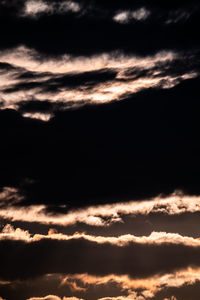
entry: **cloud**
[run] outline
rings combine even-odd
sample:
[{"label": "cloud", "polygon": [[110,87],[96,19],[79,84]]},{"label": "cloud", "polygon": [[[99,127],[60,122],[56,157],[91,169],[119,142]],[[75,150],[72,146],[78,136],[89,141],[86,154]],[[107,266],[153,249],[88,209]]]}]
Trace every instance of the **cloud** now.
[{"label": "cloud", "polygon": [[165,20],[165,24],[170,25],[176,23],[185,22],[191,17],[192,13],[192,11],[186,11],[178,9],[179,10],[174,10],[170,12],[169,11],[169,15],[166,21]]},{"label": "cloud", "polygon": [[[14,68],[7,75],[3,74],[0,89],[0,95],[2,103],[2,108],[12,108],[17,109],[21,102],[37,101],[44,102],[47,100],[59,109],[59,103],[65,104],[62,109],[80,105],[80,103],[105,103],[113,101],[126,99],[127,95],[137,93],[142,90],[149,88],[172,88],[181,82],[190,78],[194,78],[198,76],[198,65],[192,61],[197,59],[189,54],[183,55],[174,52],[166,51],[160,52],[153,56],[141,57],[126,55],[120,52],[112,53],[104,53],[90,57],[75,57],[68,55],[64,55],[59,58],[45,58],[35,51],[21,46],[16,49],[0,52],[0,63]],[[24,111],[23,116],[36,118],[48,121],[53,115],[53,111],[44,113],[40,111],[33,113],[29,111]],[[190,63],[187,63],[188,59]]]},{"label": "cloud", "polygon": [[25,2],[25,6],[24,10],[23,15],[24,16],[36,17],[42,13],[43,14],[62,14],[67,12],[71,12],[76,13],[80,11],[80,6],[77,2],[69,1],[62,1],[57,3],[55,2],[48,3],[40,0],[30,0]]},{"label": "cloud", "polygon": [[127,246],[131,243],[151,245],[173,244],[178,245],[183,245],[193,247],[200,247],[200,240],[198,237],[197,239],[190,237],[182,236],[178,234],[173,233],[159,232],[153,232],[148,236],[142,236],[138,237],[130,234],[123,235],[116,237],[108,236],[110,237],[103,236],[87,235],[89,234],[81,233],[77,232],[72,235],[66,235],[58,232],[50,228],[48,235],[36,234],[31,237],[30,233],[19,228],[15,229],[8,223],[2,230],[0,234],[0,240],[19,240],[29,243],[39,241],[44,239],[69,241],[70,240],[77,240],[82,239],[99,244],[109,244],[118,246],[123,247]]},{"label": "cloud", "polygon": [[27,300],[61,300],[61,298],[57,296],[53,295],[47,295],[49,296],[41,297],[36,297],[30,298]]},{"label": "cloud", "polygon": [[127,23],[129,20],[129,12],[127,11],[123,11],[125,12],[121,12],[114,16],[113,20],[120,23]]},{"label": "cloud", "polygon": [[[199,159],[200,144],[199,139],[199,40],[196,30],[199,26],[200,7],[198,1],[169,1],[138,4],[134,1],[64,0],[53,1],[1,0],[0,5],[0,26],[2,30],[0,50],[0,126],[1,130],[0,181],[0,225],[2,229],[0,236],[0,295],[4,298],[27,299],[31,297],[62,300],[75,297],[89,299],[159,299],[199,299],[200,242],[198,229],[200,212]],[[184,192],[172,194],[176,189]],[[53,287],[51,277],[55,278]]]},{"label": "cloud", "polygon": [[[15,286],[15,292],[17,296],[21,287],[28,286],[29,288],[29,294],[33,294],[36,289],[40,289],[45,290],[46,283],[49,289],[55,293],[48,293],[54,295],[58,294],[61,295],[64,293],[68,295],[67,299],[71,299],[69,295],[76,295],[75,299],[118,299],[122,298],[127,299],[147,299],[174,299],[172,295],[175,294],[178,299],[187,299],[187,295],[191,288],[197,295],[199,290],[200,274],[200,268],[190,268],[181,269],[171,273],[157,274],[144,278],[132,278],[127,275],[121,275],[111,274],[104,276],[99,276],[91,275],[87,273],[83,274],[48,274],[34,279],[10,282],[10,288]],[[45,297],[33,297],[30,299],[45,299]],[[187,293],[184,293],[184,289],[186,289]],[[122,296],[113,296],[117,294]],[[193,300],[193,296],[191,293],[191,297]],[[106,295],[110,295],[110,297],[106,297]],[[60,299],[66,299],[61,297]]]},{"label": "cloud", "polygon": [[133,12],[132,13],[132,17],[136,20],[140,21],[144,20],[148,18],[150,14],[150,11],[149,11],[144,7],[141,8]]},{"label": "cloud", "polygon": [[[13,221],[32,222],[37,222],[43,224],[62,225],[60,226],[72,225],[78,223],[84,223],[93,226],[104,226],[106,227],[116,223],[123,223],[123,217],[127,216],[148,215],[154,213],[166,215],[178,215],[186,213],[191,213],[200,212],[200,197],[183,195],[174,193],[171,196],[163,198],[159,196],[153,199],[148,199],[145,201],[136,201],[124,203],[108,204],[96,206],[92,206],[82,209],[76,210],[72,210],[66,213],[54,214],[48,212],[48,207],[44,205],[31,205],[27,207],[20,206],[16,207],[15,206],[3,207],[0,212],[0,217]],[[2,196],[8,197],[4,193]]]},{"label": "cloud", "polygon": [[[159,276],[168,273],[177,272],[181,269],[192,266],[196,268],[200,267],[199,254],[200,248],[199,239],[195,239],[188,237],[182,237],[176,234],[162,233],[153,233],[148,237],[136,237],[129,235],[118,237],[112,237],[92,236],[77,233],[71,236],[51,232],[48,236],[37,234],[32,236],[26,231],[15,229],[7,225],[1,234],[0,245],[0,254],[4,259],[1,264],[0,277],[4,281],[29,279],[44,275],[57,273],[62,274],[83,274],[87,273],[93,276],[106,276],[111,274],[120,275],[128,275],[131,279],[145,278],[159,274]],[[148,281],[136,281],[135,284],[148,286]],[[160,280],[155,280],[150,282],[154,285],[154,289]],[[96,279],[90,276],[87,282],[94,280]],[[194,276],[198,277],[199,271],[194,272]],[[188,269],[185,275],[187,279],[188,272],[193,272]],[[166,279],[165,283],[170,281],[170,275]],[[172,282],[177,276],[172,277]],[[28,262],[30,268],[26,268]],[[184,276],[180,275],[180,280]],[[37,257],[37,260],[32,258]]]},{"label": "cloud", "polygon": [[49,5],[44,2],[39,0],[35,1],[36,0],[30,0],[25,3],[25,14],[28,15],[33,15],[33,16],[39,13],[46,12],[47,12],[47,13],[51,11],[51,9]]},{"label": "cloud", "polygon": [[129,295],[127,296],[109,297],[100,298],[97,300],[130,300],[128,299],[133,300],[144,300],[146,299],[142,296],[138,296],[137,293],[134,292]]},{"label": "cloud", "polygon": [[134,11],[122,11],[116,14],[113,18],[114,21],[120,23],[125,24],[131,21],[132,20],[141,21],[145,21],[150,15],[150,11],[145,8],[146,7],[142,7]]},{"label": "cloud", "polygon": [[12,205],[16,204],[22,201],[23,199],[23,197],[16,188],[8,187],[3,187],[0,193],[0,208],[7,207],[7,208]]},{"label": "cloud", "polygon": [[[113,223],[115,219],[122,220],[121,216],[113,216],[112,208],[109,212],[108,218],[101,216],[102,212],[99,210],[100,215],[86,212],[80,215],[76,214],[78,219],[71,214],[68,221],[68,211],[73,208],[125,202],[142,201],[155,197],[161,193],[167,197],[177,189],[181,189],[185,195],[199,195],[198,173],[199,159],[198,153],[199,145],[198,134],[199,130],[198,117],[199,104],[196,98],[199,93],[199,78],[186,80],[172,89],[152,89],[144,90],[123,100],[100,105],[86,105],[76,109],[63,111],[62,105],[60,111],[55,111],[55,116],[50,122],[44,123],[22,118],[19,112],[12,110],[0,110],[0,121],[2,130],[1,139],[2,150],[0,175],[2,179],[2,187],[17,187],[24,199],[17,208],[13,206],[7,210],[1,210],[1,216],[16,220],[24,219],[28,213],[31,219],[40,222],[50,221],[49,213],[55,215],[57,206],[66,205],[60,210],[61,214],[57,219],[60,224],[65,221],[62,217],[66,217],[66,223],[83,222],[105,224]],[[178,212],[183,213],[191,210],[181,206],[181,201],[175,201]],[[168,205],[162,212],[172,211],[172,207]],[[196,206],[194,210],[198,211],[198,200],[195,200]],[[29,210],[25,210],[27,204],[31,206]],[[18,102],[20,108],[23,99]],[[46,111],[51,110],[51,104]],[[52,222],[57,223],[54,218],[52,218]],[[159,207],[161,214],[163,207]],[[28,178],[29,182],[23,182]]]},{"label": "cloud", "polygon": [[91,286],[103,288],[107,285],[114,283],[120,287],[124,291],[132,291],[132,292],[141,290],[143,291],[143,295],[146,294],[146,297],[153,298],[159,291],[171,288],[171,287],[180,288],[185,285],[191,285],[191,286],[200,281],[200,270],[193,268],[188,268],[172,273],[165,274],[161,275],[157,274],[154,276],[146,278],[141,278],[133,279],[126,275],[118,276],[113,274],[105,276],[92,276],[88,274],[78,274],[65,276],[63,277],[61,285],[70,286],[73,291],[77,291],[81,289],[86,292]]},{"label": "cloud", "polygon": [[[117,49],[121,49],[128,53],[142,54],[149,55],[164,49],[185,50],[190,50],[198,47],[199,43],[197,36],[193,34],[199,25],[199,3],[195,0],[190,3],[183,2],[174,4],[171,0],[162,7],[158,1],[148,5],[138,6],[137,2],[130,2],[118,1],[118,3],[107,3],[96,0],[92,2],[88,0],[82,1],[56,1],[28,0],[30,1],[21,0],[19,1],[1,1],[0,6],[1,16],[2,16],[0,25],[4,27],[5,38],[1,41],[1,48],[6,49],[20,45],[26,45],[46,54],[59,55],[66,53],[78,55],[94,55],[95,53],[110,52]],[[187,15],[191,13],[191,7],[193,8],[189,23],[183,21],[177,21],[179,17],[176,12],[183,12]],[[183,35],[184,25],[187,25],[188,35]],[[167,20],[175,20],[175,22],[171,22],[170,26],[166,24]],[[113,22],[113,18],[120,20]],[[124,22],[127,20],[129,21],[124,26]],[[134,43],[129,41],[133,39]]]},{"label": "cloud", "polygon": [[53,295],[47,295],[49,296],[41,297],[32,297],[26,300],[84,300],[76,297],[65,297],[61,298],[57,296]]},{"label": "cloud", "polygon": [[59,12],[63,12],[64,13],[68,11],[74,12],[75,13],[80,11],[81,9],[81,7],[79,3],[78,2],[68,1],[65,1],[61,2],[59,7],[58,10]]}]

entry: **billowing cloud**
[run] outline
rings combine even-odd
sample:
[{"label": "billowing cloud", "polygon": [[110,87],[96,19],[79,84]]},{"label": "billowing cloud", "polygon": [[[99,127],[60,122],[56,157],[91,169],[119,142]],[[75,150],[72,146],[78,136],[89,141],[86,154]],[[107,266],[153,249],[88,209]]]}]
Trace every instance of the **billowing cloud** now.
[{"label": "billowing cloud", "polygon": [[129,234],[116,237],[110,237],[90,235],[83,233],[75,233],[71,235],[66,235],[50,229],[48,235],[36,234],[31,237],[30,233],[19,228],[15,229],[8,223],[2,230],[0,234],[0,240],[21,240],[25,242],[30,243],[38,241],[45,239],[60,240],[66,241],[83,239],[99,244],[103,244],[107,243],[123,247],[129,245],[130,243],[147,244],[152,245],[150,244],[160,245],[168,243],[169,244],[186,245],[184,246],[199,247],[200,245],[200,239],[196,238],[188,237],[173,233],[159,232],[153,232],[148,236],[136,236]]},{"label": "billowing cloud", "polygon": [[58,233],[51,228],[48,235],[36,234],[31,237],[30,233],[19,228],[15,229],[8,223],[2,230],[0,234],[0,240],[21,240],[25,242],[30,243],[38,241],[45,239],[60,240],[66,241],[73,240],[85,239],[85,240],[99,244],[107,244],[107,243],[121,247],[127,246],[131,243],[151,245],[173,244],[182,245],[193,247],[200,247],[200,240],[198,237],[197,239],[190,237],[182,236],[178,234],[173,233],[159,232],[153,232],[148,236],[134,236],[130,234],[114,237],[108,236],[110,237],[90,235],[83,233],[76,233],[72,235],[67,235],[60,233]]},{"label": "billowing cloud", "polygon": [[27,1],[25,5],[25,14],[30,15],[35,15],[42,12],[49,12],[51,10],[47,3],[40,0],[37,1],[33,0],[29,0],[31,1]]}]

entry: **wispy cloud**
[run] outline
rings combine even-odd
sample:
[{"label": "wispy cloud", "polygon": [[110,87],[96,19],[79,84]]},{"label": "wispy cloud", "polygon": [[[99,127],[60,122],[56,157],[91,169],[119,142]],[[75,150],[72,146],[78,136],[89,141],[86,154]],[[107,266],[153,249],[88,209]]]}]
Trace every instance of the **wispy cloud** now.
[{"label": "wispy cloud", "polygon": [[[192,63],[192,57],[169,51],[164,51],[152,56],[140,57],[130,55],[126,55],[120,52],[112,53],[105,53],[89,57],[75,57],[68,55],[64,55],[59,58],[44,58],[35,51],[21,46],[14,50],[0,52],[0,63],[12,67],[6,74],[2,73],[1,77],[0,96],[2,108],[11,108],[18,109],[18,103],[22,101],[31,101],[34,99],[42,102],[49,98],[51,103],[61,103],[78,105],[82,101],[85,103],[101,103],[124,99],[129,95],[151,87],[168,88],[172,88],[180,82],[187,79],[196,77],[198,74],[198,66]],[[52,113],[37,112],[33,113],[26,111],[23,116],[42,119],[46,121],[51,117]],[[186,60],[190,60],[190,64],[186,64]],[[186,67],[183,67],[182,61]]]},{"label": "wispy cloud", "polygon": [[4,207],[8,207],[12,205],[16,204],[22,201],[23,200],[23,196],[21,195],[20,194],[16,188],[8,187],[4,187],[0,193],[0,208]]}]

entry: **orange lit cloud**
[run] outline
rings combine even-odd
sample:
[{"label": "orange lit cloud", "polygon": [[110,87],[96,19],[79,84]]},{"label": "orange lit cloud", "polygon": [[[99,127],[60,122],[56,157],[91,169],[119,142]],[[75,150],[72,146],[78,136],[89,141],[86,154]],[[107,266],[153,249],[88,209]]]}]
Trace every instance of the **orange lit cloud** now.
[{"label": "orange lit cloud", "polygon": [[[123,222],[123,216],[147,215],[151,213],[160,213],[170,215],[179,215],[187,212],[191,213],[200,212],[200,196],[188,196],[174,193],[170,196],[165,198],[159,197],[161,196],[145,201],[134,201],[130,202],[95,206],[91,206],[83,209],[72,210],[65,214],[53,215],[46,212],[46,205],[32,205],[28,207],[13,206],[3,207],[0,211],[0,217],[12,221],[35,222],[43,224],[67,226],[68,225],[72,225],[78,223],[84,223],[93,226],[108,226],[114,223],[118,223]],[[5,190],[0,196],[3,202],[3,194],[5,197]]]},{"label": "orange lit cloud", "polygon": [[97,300],[144,300],[147,298],[144,298],[144,297],[140,295],[141,296],[136,295],[138,294],[134,292],[129,295],[127,296],[109,297],[100,298]]},{"label": "orange lit cloud", "polygon": [[[131,279],[128,275],[118,276],[113,274],[106,276],[92,276],[88,274],[82,274],[68,275],[63,278],[60,285],[65,285],[69,286],[72,290],[77,291],[81,290],[86,292],[90,286],[98,286],[102,288],[106,285],[113,283],[120,287],[122,291],[127,291],[129,294],[128,298],[125,296],[120,296],[116,298],[112,298],[106,297],[101,299],[139,299],[154,298],[156,294],[162,290],[170,288],[180,288],[186,285],[191,285],[191,286],[200,281],[200,268],[186,268],[173,273],[169,273],[162,275],[157,275],[143,279]],[[140,291],[140,295],[138,295],[137,291]],[[177,299],[172,297],[168,299]],[[134,296],[136,298],[130,298]],[[145,298],[138,298],[143,297]]]},{"label": "orange lit cloud", "polygon": [[28,243],[35,242],[44,239],[58,240],[65,241],[82,239],[99,244],[103,244],[107,243],[121,247],[126,246],[130,243],[152,245],[173,244],[194,247],[200,247],[200,238],[195,238],[184,236],[178,235],[180,234],[161,232],[153,232],[148,236],[135,236],[130,234],[122,235],[118,237],[111,237],[90,235],[83,233],[78,232],[71,235],[67,235],[60,233],[58,233],[54,230],[49,230],[48,235],[38,234],[32,235],[27,231],[25,231],[19,228],[15,229],[8,223],[3,229],[0,235],[0,240],[21,240]]},{"label": "orange lit cloud", "polygon": [[41,297],[33,297],[26,300],[83,300],[83,299],[75,297],[65,297],[61,298],[57,296],[53,295],[47,295],[49,296]]}]

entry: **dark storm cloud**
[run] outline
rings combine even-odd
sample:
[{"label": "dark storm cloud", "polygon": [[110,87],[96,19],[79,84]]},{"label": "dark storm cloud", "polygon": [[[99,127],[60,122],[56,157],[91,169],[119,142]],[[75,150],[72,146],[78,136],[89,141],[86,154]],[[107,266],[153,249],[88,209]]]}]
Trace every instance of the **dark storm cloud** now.
[{"label": "dark storm cloud", "polygon": [[[89,299],[123,299],[123,294],[130,299],[198,299],[200,272],[200,243],[199,236],[200,192],[199,180],[200,160],[199,117],[200,55],[199,50],[200,42],[197,30],[200,25],[200,0],[139,1],[93,0],[0,0],[0,130],[0,243],[0,299],[25,299],[37,296],[50,299],[50,293],[60,296],[75,296]],[[8,223],[20,226],[16,230]],[[46,279],[55,276],[55,281]]]},{"label": "dark storm cloud", "polygon": [[[166,298],[171,300],[171,296],[174,295],[175,299],[172,298],[172,300],[180,299],[181,300],[185,300],[189,299],[193,300],[197,300],[199,296],[200,290],[200,286],[199,282],[198,282],[193,285],[190,285],[186,284],[180,288],[175,287],[171,288],[166,289],[168,290],[163,290],[160,292],[155,296],[155,300],[162,300]],[[170,298],[167,298],[168,297]]]},{"label": "dark storm cloud", "polygon": [[[46,124],[39,121],[24,119],[15,110],[5,110],[0,112],[1,116],[0,121],[2,129],[1,142],[1,168],[0,172],[1,186],[8,186],[19,187],[27,200],[23,203],[32,204],[30,203],[65,204],[69,206],[80,206],[90,204],[137,199],[143,199],[163,193],[167,194],[171,193],[176,189],[180,189],[190,194],[199,194],[199,142],[198,138],[199,128],[199,100],[199,79],[186,81],[173,89],[157,90],[150,89],[133,96],[126,100],[105,105],[86,106],[80,109],[56,113],[56,117]],[[28,178],[32,179],[32,183],[28,182],[22,183]]]},{"label": "dark storm cloud", "polygon": [[[47,298],[42,298],[46,295],[58,295],[63,297],[67,295],[73,297],[75,292],[68,287],[59,285],[62,278],[60,275],[50,274],[41,277],[35,278],[32,280],[18,281],[10,282],[6,284],[0,286],[0,293],[3,298],[7,300],[17,299],[24,300],[30,299],[35,299],[35,297],[42,297],[38,299],[48,300],[46,299],[53,300],[84,300],[79,298],[51,298],[53,297]],[[88,300],[95,300],[92,297]]]}]

